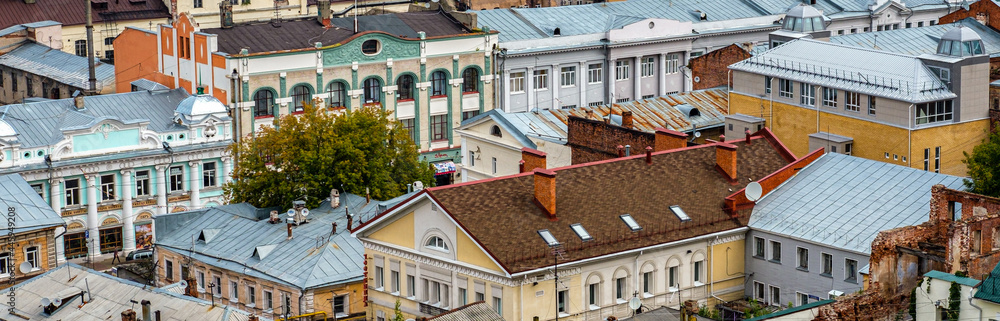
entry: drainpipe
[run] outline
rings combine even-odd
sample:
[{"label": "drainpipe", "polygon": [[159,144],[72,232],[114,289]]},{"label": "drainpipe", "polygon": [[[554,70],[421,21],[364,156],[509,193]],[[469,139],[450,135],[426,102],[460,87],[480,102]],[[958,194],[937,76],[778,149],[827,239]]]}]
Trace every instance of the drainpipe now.
[{"label": "drainpipe", "polygon": [[640,277],[638,261],[640,256],[642,255],[644,251],[640,251],[635,258],[634,261],[635,288],[634,293],[638,293],[640,288]]},{"label": "drainpipe", "polygon": [[717,241],[719,238],[717,235],[715,239],[708,242],[709,254],[709,260],[708,258],[709,264],[708,270],[706,273],[706,279],[709,283],[709,288],[710,297],[714,298],[721,302],[726,302],[724,300],[714,294],[714,279],[712,276],[712,270],[713,272],[712,266],[714,265],[713,248],[713,243]]},{"label": "drainpipe", "polygon": [[298,313],[299,315],[304,314],[303,306],[304,292],[301,288],[300,291],[300,295],[298,299]]},{"label": "drainpipe", "polygon": [[776,89],[773,85],[775,77],[771,77],[771,78],[768,85],[771,89],[769,95],[770,114],[769,119],[771,123],[769,127],[774,128],[773,109],[773,93]]},{"label": "drainpipe", "polygon": [[[913,108],[916,106],[912,103],[908,109],[908,121],[907,119],[908,125],[908,145],[907,147],[908,151],[907,155],[908,159],[908,167],[912,167],[911,165],[913,160],[912,157],[912,130],[916,125],[915,121],[912,116],[913,112]],[[909,122],[913,122],[912,124]]]},{"label": "drainpipe", "polygon": [[[518,312],[520,315],[520,320],[524,320],[524,311],[523,306],[524,308],[523,301],[524,303],[523,296],[523,288],[527,281],[527,275],[524,275],[524,278],[520,285],[519,290],[520,293],[519,298],[520,303],[518,307],[519,311]],[[553,298],[557,298],[558,294],[559,293],[555,293],[556,296]]]},{"label": "drainpipe", "polygon": [[971,306],[975,308],[979,311],[979,318],[976,320],[982,320],[983,311],[981,307],[978,306],[973,303],[973,293],[972,293],[975,288],[970,287],[968,300],[969,300],[970,307]]},{"label": "drainpipe", "polygon": [[729,115],[732,115],[731,104],[731,91],[732,87],[731,80],[732,70],[730,69],[728,70],[727,71],[727,111]]}]

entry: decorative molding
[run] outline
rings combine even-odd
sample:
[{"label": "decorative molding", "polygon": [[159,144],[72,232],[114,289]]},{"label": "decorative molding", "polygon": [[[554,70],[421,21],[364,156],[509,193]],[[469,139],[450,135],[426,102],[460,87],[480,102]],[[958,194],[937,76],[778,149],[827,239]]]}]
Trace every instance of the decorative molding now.
[{"label": "decorative molding", "polygon": [[720,237],[710,242],[710,246],[732,242],[742,240],[746,239],[745,238],[745,233],[739,233],[724,237]]},{"label": "decorative molding", "polygon": [[427,257],[396,249],[382,245],[373,243],[369,241],[363,241],[365,248],[391,256],[413,261],[418,263],[449,270],[481,279],[511,287],[519,285],[519,283],[511,279],[490,274],[458,265]]}]

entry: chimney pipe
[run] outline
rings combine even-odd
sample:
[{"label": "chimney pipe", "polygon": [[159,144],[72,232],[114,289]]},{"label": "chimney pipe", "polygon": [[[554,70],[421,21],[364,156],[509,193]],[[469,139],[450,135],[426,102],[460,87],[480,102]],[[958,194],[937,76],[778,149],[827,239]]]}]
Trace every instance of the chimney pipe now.
[{"label": "chimney pipe", "polygon": [[353,215],[348,214],[347,217],[347,229],[350,230],[352,229],[353,217]]},{"label": "chimney pipe", "polygon": [[288,240],[292,239],[293,234],[292,233],[292,223],[288,222],[290,223],[286,223],[287,233],[287,238]]},{"label": "chimney pipe", "polygon": [[160,314],[161,312],[162,311],[158,310],[154,312],[154,317],[155,321],[161,321]]},{"label": "chimney pipe", "polygon": [[646,162],[647,164],[651,164],[652,162],[651,158],[651,154],[653,150],[653,148],[649,146],[647,146],[646,149]]},{"label": "chimney pipe", "polygon": [[725,142],[725,135],[720,135],[719,138],[719,142]]},{"label": "chimney pipe", "polygon": [[622,119],[622,127],[630,129],[632,129],[633,125],[633,116],[631,111],[624,111],[621,113]]},{"label": "chimney pipe", "polygon": [[617,149],[619,159],[620,157],[624,157],[624,147],[621,145],[619,145],[616,147]]},{"label": "chimney pipe", "polygon": [[366,204],[370,203],[371,197],[370,199],[370,194],[369,189],[367,186],[365,191],[366,193]]},{"label": "chimney pipe", "polygon": [[335,235],[337,231],[337,224],[338,223],[334,222],[332,224],[332,230],[331,235]]},{"label": "chimney pipe", "polygon": [[136,312],[131,309],[130,309],[123,311],[121,314],[121,320],[124,321],[136,321]]},{"label": "chimney pipe", "polygon": [[76,109],[81,110],[85,108],[84,95],[81,94],[74,97],[74,105]]},{"label": "chimney pipe", "polygon": [[331,24],[330,18],[331,20],[330,0],[318,0],[317,3],[317,20],[326,28],[330,28]]},{"label": "chimney pipe", "polygon": [[723,172],[723,173],[729,177],[726,177],[732,181],[737,180],[737,147],[734,145],[720,142],[716,144],[716,150],[717,168]]},{"label": "chimney pipe", "polygon": [[519,173],[524,173],[525,171],[525,162],[522,158],[522,160],[519,160]]},{"label": "chimney pipe", "polygon": [[556,212],[556,172],[546,169],[534,169],[534,196],[536,204],[540,206],[546,213],[550,220],[554,221],[557,219]]},{"label": "chimney pipe", "polygon": [[523,165],[521,172],[528,170],[533,170],[538,168],[547,169],[547,161],[546,163],[547,154],[541,151],[525,147],[521,149],[522,159],[519,164]]},{"label": "chimney pipe", "polygon": [[151,315],[150,306],[151,302],[147,300],[143,300],[139,303],[141,303],[141,305],[143,321],[146,321],[151,320]]},{"label": "chimney pipe", "polygon": [[688,135],[684,133],[659,127],[655,129],[654,148],[655,151],[661,151],[677,149],[687,147],[687,139]]},{"label": "chimney pipe", "polygon": [[750,145],[751,143],[751,134],[749,130],[745,130],[745,141],[747,145]]},{"label": "chimney pipe", "polygon": [[631,156],[630,149],[631,151],[631,149],[630,145],[626,145],[625,148],[625,156]]}]

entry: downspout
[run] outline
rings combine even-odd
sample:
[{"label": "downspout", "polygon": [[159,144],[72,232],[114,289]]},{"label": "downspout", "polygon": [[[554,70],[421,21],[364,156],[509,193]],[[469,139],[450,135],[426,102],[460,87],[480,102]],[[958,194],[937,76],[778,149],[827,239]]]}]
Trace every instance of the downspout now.
[{"label": "downspout", "polygon": [[[523,301],[524,303],[523,296],[523,288],[525,284],[527,281],[527,275],[524,275],[524,279],[521,283],[519,289],[520,293],[519,298],[520,303],[518,307],[520,316],[519,320],[524,320],[524,306]],[[558,293],[556,293],[556,298],[558,295]]]},{"label": "downspout", "polygon": [[773,84],[775,77],[771,77],[771,78],[768,85],[771,89],[769,94],[770,114],[769,118],[770,118],[771,123],[769,127],[774,128],[773,109],[773,92],[777,89],[773,87]]},{"label": "downspout", "polygon": [[708,242],[709,254],[709,268],[706,274],[706,279],[710,279],[709,282],[709,288],[710,297],[714,298],[721,302],[727,302],[714,294],[714,279],[711,271],[714,271],[712,267],[714,265],[713,246],[714,242],[718,241],[719,237],[717,235],[715,239]]},{"label": "downspout", "polygon": [[979,311],[979,318],[976,320],[982,320],[983,311],[981,307],[978,306],[973,303],[973,293],[972,293],[975,288],[970,288],[968,300],[969,300],[970,307],[971,306],[975,308]]},{"label": "downspout", "polygon": [[298,314],[300,315],[305,314],[305,313],[303,309],[304,289],[300,289],[300,295],[298,299]]},{"label": "downspout", "polygon": [[732,87],[731,80],[732,71],[730,68],[727,72],[727,113],[732,116],[731,103],[731,91]]},{"label": "downspout", "polygon": [[640,251],[637,255],[634,260],[635,289],[634,293],[638,293],[638,291],[640,288],[640,278],[638,261],[640,256],[642,255],[644,251]]},{"label": "downspout", "polygon": [[[912,115],[915,104],[911,104],[910,108],[908,108],[908,145],[907,147],[908,151],[907,155],[909,164],[912,164],[913,159],[912,158],[912,131],[914,126],[916,125]],[[911,165],[907,165],[908,167],[912,167]],[[909,123],[912,121],[914,123]]]}]

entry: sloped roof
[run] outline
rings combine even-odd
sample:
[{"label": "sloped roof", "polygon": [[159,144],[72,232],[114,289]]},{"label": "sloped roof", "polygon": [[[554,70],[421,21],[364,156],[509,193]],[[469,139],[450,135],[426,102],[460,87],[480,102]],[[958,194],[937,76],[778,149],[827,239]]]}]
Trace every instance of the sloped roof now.
[{"label": "sloped roof", "polygon": [[[33,3],[26,3],[22,1],[6,1],[0,8],[0,29],[15,25],[47,20],[58,21],[65,26],[82,25],[86,22],[85,10],[86,2],[73,0],[37,0]],[[171,16],[163,0],[132,0],[130,1],[99,1],[107,5],[107,9],[101,9],[97,6],[94,6],[92,18],[95,25],[108,21],[166,19]]]},{"label": "sloped roof", "polygon": [[428,321],[432,320],[439,321],[504,321],[504,319],[489,305],[482,301],[478,301],[449,311],[434,317],[427,319]]},{"label": "sloped roof", "polygon": [[780,311],[758,317],[742,320],[745,321],[758,321],[770,319],[779,317],[795,313],[812,309],[817,307],[835,302],[836,301],[831,299],[829,300],[824,300],[813,302],[795,307],[784,309]]},{"label": "sloped roof", "polygon": [[972,278],[966,277],[962,277],[952,274],[934,270],[932,270],[924,274],[925,277],[938,279],[949,282],[955,282],[959,284],[974,287],[981,283],[980,281]]},{"label": "sloped roof", "polygon": [[948,99],[956,97],[917,57],[808,39],[797,39],[789,42],[747,59],[731,65],[729,69],[748,72],[797,81],[914,103]]},{"label": "sloped roof", "polygon": [[135,86],[139,90],[147,90],[151,91],[164,90],[169,90],[169,88],[161,84],[144,78],[141,78],[131,82],[130,85]]},{"label": "sloped roof", "polygon": [[827,153],[758,201],[750,218],[749,226],[753,229],[790,237],[859,253],[870,254],[871,243],[880,231],[906,226],[917,225],[927,221],[932,185],[941,184],[949,188],[962,188],[963,178],[930,172],[893,164],[835,153]]},{"label": "sloped roof", "polygon": [[830,37],[829,42],[857,47],[868,48],[908,55],[917,56],[924,54],[933,54],[937,52],[938,45],[943,35],[949,31],[956,28],[960,25],[978,34],[982,40],[985,53],[994,56],[1000,54],[1000,33],[979,23],[970,17],[955,23],[911,28],[850,34]]},{"label": "sloped roof", "polygon": [[[10,68],[46,77],[67,85],[78,88],[89,88],[89,68],[88,59],[32,42],[26,42],[10,52],[0,56],[0,65]],[[115,82],[114,65],[97,62],[95,66],[95,73],[98,84]]]},{"label": "sloped roof", "polygon": [[61,226],[65,224],[60,215],[53,210],[34,190],[20,174],[7,174],[5,175],[0,175],[0,206],[5,209],[10,208],[14,208],[15,212],[15,224],[14,233],[19,233],[49,227]]},{"label": "sloped roof", "polygon": [[973,297],[977,299],[981,299],[1000,304],[1000,264],[998,264],[982,282],[982,283],[978,285],[976,293]]},{"label": "sloped roof", "polygon": [[7,27],[0,30],[0,36],[4,36],[31,28],[45,27],[48,26],[60,25],[61,23],[55,21],[47,20],[45,21],[40,21],[20,24]]},{"label": "sloped roof", "polygon": [[[689,131],[699,128],[719,126],[723,124],[728,113],[728,93],[724,87],[693,91],[652,98],[595,107],[588,106],[569,109],[548,110],[558,120],[557,125],[563,132],[567,131],[568,116],[587,117],[587,111],[592,111],[594,116],[602,118],[609,115],[621,115],[621,111],[631,111],[633,115],[633,125],[634,129],[652,133],[655,128],[659,127],[682,132]],[[689,117],[691,108],[699,110],[700,116]]]}]

